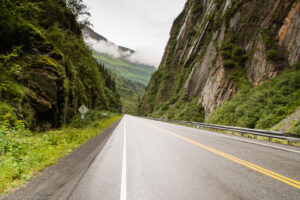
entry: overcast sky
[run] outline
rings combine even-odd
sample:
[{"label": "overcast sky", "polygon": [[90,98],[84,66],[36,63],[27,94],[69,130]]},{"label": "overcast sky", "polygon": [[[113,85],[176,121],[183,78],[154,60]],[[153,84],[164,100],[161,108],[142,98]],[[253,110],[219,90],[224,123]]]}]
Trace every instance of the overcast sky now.
[{"label": "overcast sky", "polygon": [[93,25],[93,29],[97,32],[118,45],[124,46],[143,53],[143,55],[149,55],[147,59],[153,60],[153,64],[158,65],[161,59],[167,42],[169,38],[169,33],[173,22],[183,9],[186,0],[84,0],[84,3],[88,6],[89,11],[92,15],[90,19]]}]

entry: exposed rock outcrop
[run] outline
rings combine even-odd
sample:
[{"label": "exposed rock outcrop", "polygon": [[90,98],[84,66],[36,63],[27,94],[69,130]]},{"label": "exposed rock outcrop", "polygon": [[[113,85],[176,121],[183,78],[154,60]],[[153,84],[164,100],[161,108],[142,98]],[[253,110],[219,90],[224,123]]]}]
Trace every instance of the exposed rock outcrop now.
[{"label": "exposed rock outcrop", "polygon": [[183,11],[174,22],[170,35],[170,39],[158,72],[153,76],[143,101],[140,106],[142,114],[148,115],[161,112],[162,105],[176,102],[180,103],[183,97],[188,95],[190,101],[197,97],[199,104],[205,108],[205,118],[207,119],[213,111],[236,94],[243,85],[247,84],[254,87],[260,84],[266,79],[276,77],[280,71],[293,66],[299,61],[300,53],[300,0],[271,0],[267,1],[253,0],[188,0]]}]

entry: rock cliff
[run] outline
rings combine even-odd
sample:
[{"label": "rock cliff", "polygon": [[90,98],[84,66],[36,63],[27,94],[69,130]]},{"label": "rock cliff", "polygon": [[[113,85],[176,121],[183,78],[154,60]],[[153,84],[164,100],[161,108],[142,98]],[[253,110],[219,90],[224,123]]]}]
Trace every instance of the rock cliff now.
[{"label": "rock cliff", "polygon": [[154,73],[140,107],[141,113],[145,115],[161,116],[171,118],[177,114],[172,111],[178,109],[185,102],[197,101],[199,112],[204,109],[203,113],[206,120],[219,107],[236,95],[244,87],[256,87],[266,80],[277,76],[279,72],[294,66],[299,62],[300,54],[300,0],[270,0],[266,1],[256,0],[188,0],[183,11],[175,20],[170,34],[170,38],[158,71]]}]

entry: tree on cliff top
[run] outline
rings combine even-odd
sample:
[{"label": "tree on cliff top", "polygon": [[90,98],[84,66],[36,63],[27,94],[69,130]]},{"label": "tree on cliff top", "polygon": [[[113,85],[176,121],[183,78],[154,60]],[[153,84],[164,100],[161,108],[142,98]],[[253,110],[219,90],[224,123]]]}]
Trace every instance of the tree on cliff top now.
[{"label": "tree on cliff top", "polygon": [[67,6],[72,12],[75,15],[76,19],[80,25],[85,26],[90,26],[92,25],[89,20],[89,18],[91,15],[88,11],[87,5],[83,4],[83,0],[66,0],[66,4]]}]

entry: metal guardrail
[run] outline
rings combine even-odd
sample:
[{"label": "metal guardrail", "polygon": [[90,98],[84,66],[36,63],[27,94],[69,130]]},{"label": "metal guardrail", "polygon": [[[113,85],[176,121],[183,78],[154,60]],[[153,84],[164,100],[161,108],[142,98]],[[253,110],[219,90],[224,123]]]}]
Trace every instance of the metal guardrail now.
[{"label": "metal guardrail", "polygon": [[207,129],[211,131],[215,131],[220,130],[224,132],[225,133],[229,131],[230,132],[234,135],[238,133],[242,136],[247,135],[253,135],[254,138],[257,139],[257,136],[266,137],[270,140],[271,142],[273,138],[284,140],[285,140],[290,144],[293,142],[300,142],[300,135],[296,135],[289,133],[282,132],[276,131],[271,131],[258,129],[254,129],[238,127],[219,125],[212,124],[193,122],[177,120],[168,120],[159,118],[159,119],[152,118],[148,117],[145,117],[149,119],[161,121],[174,123],[186,125],[198,128],[203,128]]}]

